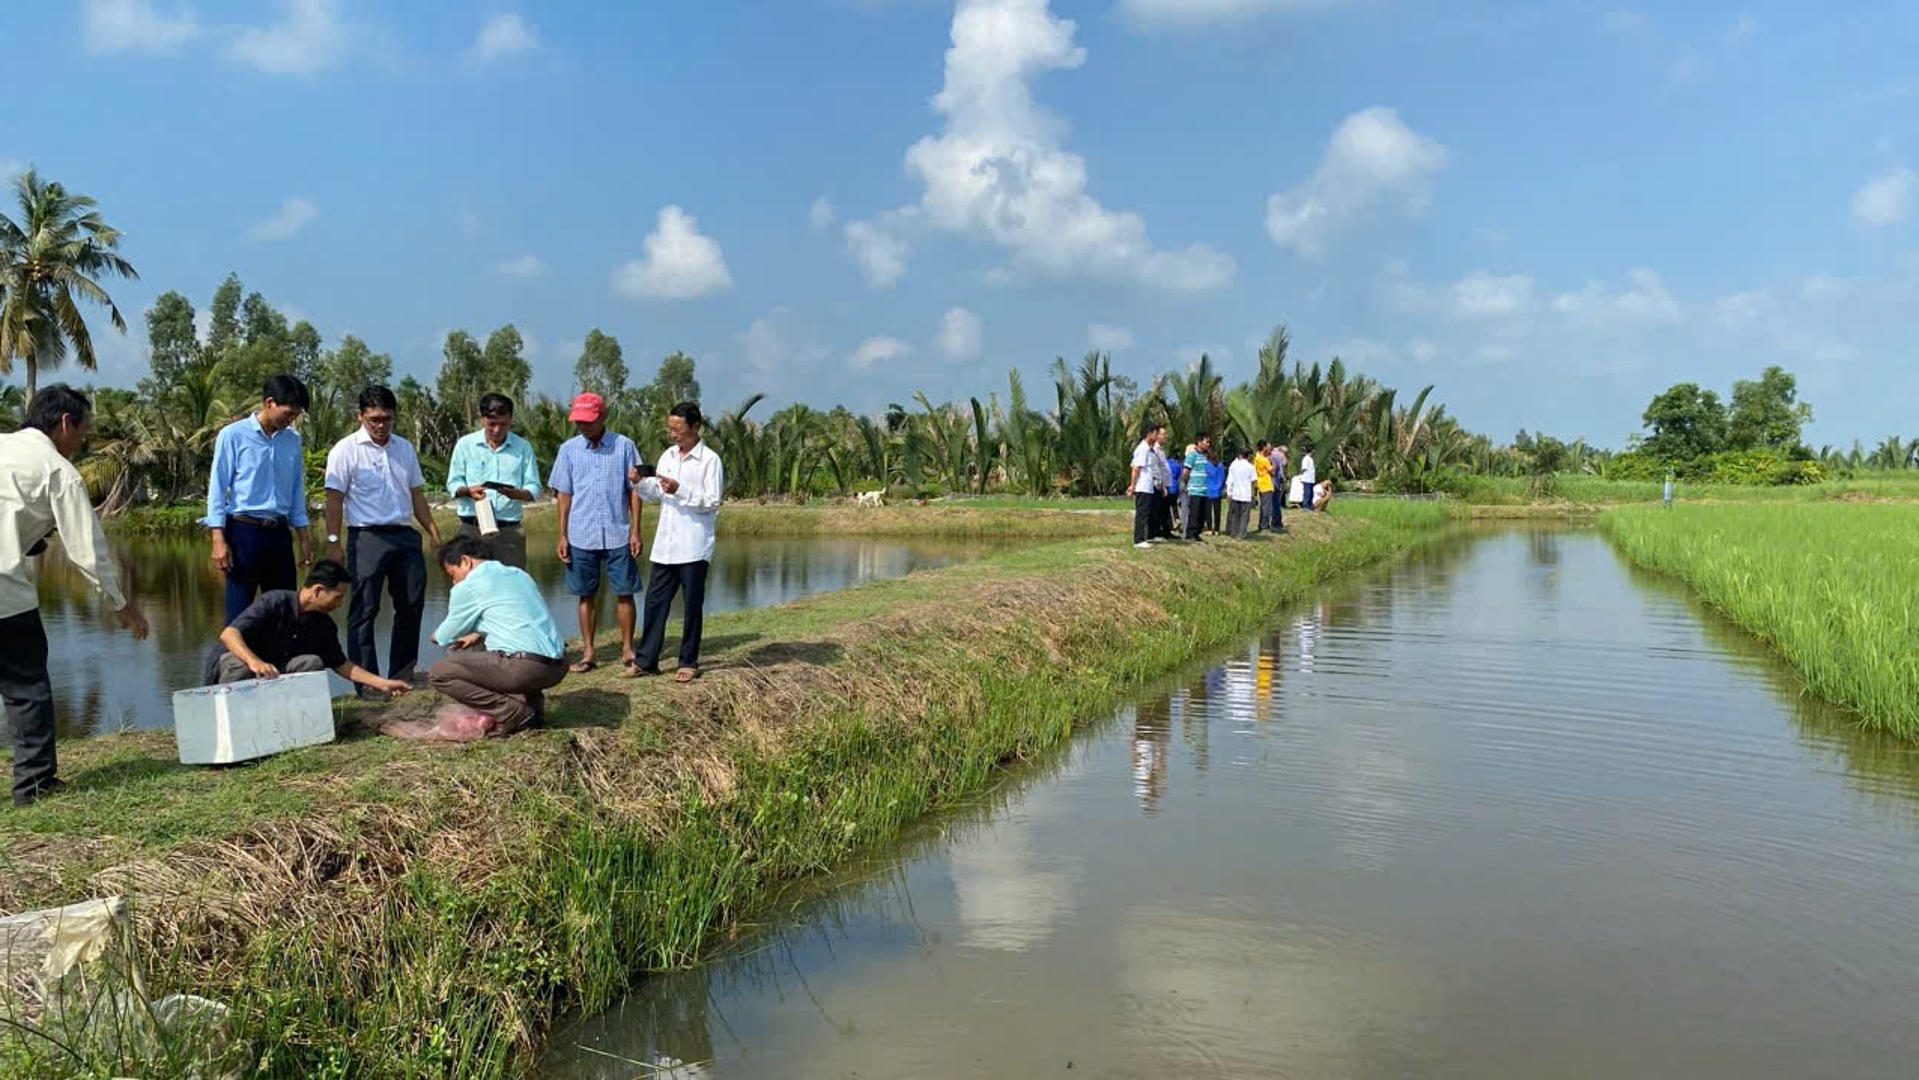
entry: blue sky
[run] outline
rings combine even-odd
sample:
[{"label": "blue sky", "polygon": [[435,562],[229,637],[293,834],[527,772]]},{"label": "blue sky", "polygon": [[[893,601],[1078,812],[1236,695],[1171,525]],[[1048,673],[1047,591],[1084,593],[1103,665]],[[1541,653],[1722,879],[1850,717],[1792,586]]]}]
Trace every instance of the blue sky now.
[{"label": "blue sky", "polygon": [[[1919,310],[1919,7],[1909,4],[1421,4],[1366,0],[795,0],[635,5],[95,0],[6,7],[0,35],[32,46],[60,90],[0,116],[0,172],[28,164],[100,199],[143,277],[114,290],[131,319],[169,287],[203,305],[228,269],[333,341],[348,331],[393,354],[402,373],[431,374],[444,332],[514,323],[529,337],[538,388],[564,393],[580,341],[593,326],[619,337],[639,377],[672,348],[695,355],[709,407],[728,407],[749,392],[870,410],[924,388],[933,399],[1002,390],[1013,366],[1035,387],[1052,359],[1099,345],[1141,380],[1207,351],[1238,379],[1271,325],[1290,323],[1298,359],[1334,356],[1401,387],[1428,384],[1470,426],[1505,438],[1521,426],[1620,444],[1654,391],[1686,378],[1721,388],[1774,362],[1794,370],[1816,411],[1812,443],[1918,433],[1914,312]],[[102,381],[129,382],[145,369],[141,333],[103,348]]]}]

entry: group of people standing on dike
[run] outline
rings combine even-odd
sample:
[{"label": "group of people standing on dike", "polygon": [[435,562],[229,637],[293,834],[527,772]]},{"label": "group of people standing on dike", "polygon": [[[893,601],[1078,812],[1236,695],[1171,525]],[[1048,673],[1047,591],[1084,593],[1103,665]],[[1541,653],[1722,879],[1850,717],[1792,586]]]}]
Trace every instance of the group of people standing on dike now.
[{"label": "group of people standing on dike", "polygon": [[[438,730],[471,737],[508,735],[545,720],[545,695],[568,675],[596,668],[597,597],[605,583],[616,599],[623,678],[659,675],[667,614],[676,594],[685,596],[675,682],[698,679],[705,586],[725,478],[719,455],[702,440],[703,416],[694,402],[674,405],[665,424],[669,446],[654,464],[644,463],[632,439],[607,430],[605,401],[591,392],[574,397],[568,416],[578,433],[559,448],[543,487],[532,445],[512,431],[514,402],[491,393],[478,401],[478,427],[455,445],[446,482],[460,525],[444,542],[425,495],[426,483],[415,448],[396,432],[397,398],[387,386],[369,386],[358,396],[358,428],[330,448],[324,472],[324,550],[317,559],[311,542],[303,441],[294,425],[309,405],[309,389],[293,375],[268,378],[258,410],[219,431],[209,477],[206,518],[213,566],[224,576],[225,623],[203,666],[206,686],[328,670],[350,681],[363,699],[386,700],[414,690],[427,585],[427,547],[450,582],[446,616],[430,637],[448,652],[425,673],[427,685],[448,699]],[[12,795],[17,806],[58,791],[54,706],[37,591],[37,558],[57,532],[70,562],[108,602],[120,626],[144,640],[148,621],[122,588],[84,482],[73,462],[87,449],[93,411],[86,395],[58,383],[38,390],[20,431],[0,436],[0,692],[15,734]],[[569,664],[562,637],[527,569],[524,510],[550,489],[558,500],[556,557],[565,567],[565,592],[577,598],[582,654]],[[641,502],[660,505],[636,641],[636,598],[641,592]],[[374,630],[384,594],[395,606],[385,674],[381,675]],[[346,648],[331,613],[348,605]]]},{"label": "group of people standing on dike", "polygon": [[1144,549],[1179,535],[1189,541],[1200,541],[1205,531],[1245,540],[1251,531],[1285,532],[1284,509],[1290,501],[1305,511],[1322,510],[1332,497],[1332,480],[1318,478],[1311,446],[1304,447],[1297,474],[1290,474],[1290,448],[1260,440],[1256,446],[1231,448],[1222,456],[1209,433],[1200,431],[1180,456],[1170,456],[1165,447],[1166,427],[1154,422],[1146,427],[1132,454],[1128,484],[1135,503],[1134,546]]}]

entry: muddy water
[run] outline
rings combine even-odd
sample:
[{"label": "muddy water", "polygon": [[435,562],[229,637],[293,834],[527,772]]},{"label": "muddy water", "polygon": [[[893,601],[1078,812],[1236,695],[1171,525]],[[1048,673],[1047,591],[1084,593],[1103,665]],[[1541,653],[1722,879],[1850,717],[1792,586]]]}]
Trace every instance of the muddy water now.
[{"label": "muddy water", "polygon": [[[139,644],[112,629],[111,615],[54,548],[41,575],[42,610],[50,642],[50,666],[61,733],[69,737],[130,728],[169,728],[172,723],[169,691],[197,684],[207,648],[224,624],[223,582],[211,568],[203,538],[115,538],[112,546],[124,580],[154,626],[150,640]],[[976,557],[995,549],[988,543],[722,537],[708,580],[707,609],[711,613],[767,605]],[[551,555],[550,541],[536,531],[529,567],[569,643],[579,636],[575,601],[563,591],[564,567]],[[444,616],[447,584],[431,567],[423,636]],[[602,633],[612,629],[613,603],[603,594],[599,614]],[[427,641],[422,646],[422,667],[443,653]],[[382,663],[391,604],[380,621]],[[344,642],[345,610],[335,614]]]},{"label": "muddy water", "polygon": [[786,912],[710,966],[646,983],[619,1007],[557,1035],[545,1078],[629,1078],[665,1058],[693,1064],[665,1075],[714,1077],[1245,1076],[1354,1077],[1909,1077],[1918,1056],[1919,752],[1863,733],[1817,702],[1747,637],[1702,611],[1673,586],[1630,569],[1592,532],[1507,532],[1426,550],[1404,563],[1329,589],[1238,649],[1162,686],[1046,763]]}]

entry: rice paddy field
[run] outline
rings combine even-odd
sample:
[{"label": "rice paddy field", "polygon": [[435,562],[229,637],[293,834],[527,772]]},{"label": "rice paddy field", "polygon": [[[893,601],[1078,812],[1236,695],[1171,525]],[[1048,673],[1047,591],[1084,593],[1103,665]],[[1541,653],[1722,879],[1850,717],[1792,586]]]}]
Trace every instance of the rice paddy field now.
[{"label": "rice paddy field", "polygon": [[1684,581],[1698,596],[1771,645],[1799,669],[1810,691],[1855,710],[1863,723],[1908,738],[1919,738],[1919,565],[1919,505],[1814,503],[1623,508],[1606,513],[1601,524],[1632,562]]}]

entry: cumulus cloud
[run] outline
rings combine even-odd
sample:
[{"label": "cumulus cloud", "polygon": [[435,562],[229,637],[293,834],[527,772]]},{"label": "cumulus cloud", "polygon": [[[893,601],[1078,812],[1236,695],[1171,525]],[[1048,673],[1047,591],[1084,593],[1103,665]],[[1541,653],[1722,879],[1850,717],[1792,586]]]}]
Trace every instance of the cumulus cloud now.
[{"label": "cumulus cloud", "polygon": [[1800,291],[1802,298],[1811,301],[1829,301],[1844,298],[1850,291],[1850,285],[1846,280],[1827,274],[1820,273],[1809,276],[1801,284]]},{"label": "cumulus cloud", "polygon": [[535,29],[516,13],[500,13],[492,16],[484,22],[468,52],[470,58],[479,63],[485,63],[501,57],[535,49],[540,43]]},{"label": "cumulus cloud", "polygon": [[1474,270],[1455,282],[1439,286],[1423,285],[1407,279],[1403,267],[1395,266],[1388,269],[1388,290],[1394,305],[1406,312],[1438,315],[1466,322],[1509,322],[1523,319],[1534,311],[1536,304],[1533,278],[1523,274],[1497,275],[1485,270]]},{"label": "cumulus cloud", "polygon": [[1714,302],[1714,311],[1723,325],[1729,329],[1740,329],[1761,319],[1770,308],[1770,296],[1764,289],[1723,296]]},{"label": "cumulus cloud", "polygon": [[1439,351],[1438,347],[1432,340],[1422,337],[1416,337],[1407,342],[1406,353],[1413,362],[1420,364],[1429,363],[1437,357]]},{"label": "cumulus cloud", "polygon": [[1851,206],[1854,217],[1868,227],[1879,227],[1899,224],[1910,216],[1919,186],[1919,177],[1908,167],[1900,166],[1869,179],[1853,194]]},{"label": "cumulus cloud", "polygon": [[170,14],[164,13],[149,0],[87,0],[82,9],[83,38],[88,49],[100,53],[128,51],[160,53],[170,52],[198,38],[204,32],[192,10],[182,7]]},{"label": "cumulus cloud", "polygon": [[504,260],[495,264],[494,271],[498,276],[521,279],[530,279],[544,275],[549,267],[534,254],[528,253],[512,259]]},{"label": "cumulus cloud", "polygon": [[286,200],[275,214],[252,225],[247,232],[248,239],[258,242],[288,241],[301,232],[308,223],[319,215],[319,208],[312,200],[302,197],[294,197]]},{"label": "cumulus cloud", "polygon": [[836,219],[836,213],[833,203],[825,195],[816,198],[809,209],[808,218],[809,228],[816,232],[822,232],[830,228]]},{"label": "cumulus cloud", "polygon": [[852,256],[868,284],[876,288],[889,288],[905,275],[910,245],[900,226],[907,220],[907,215],[896,214],[883,215],[875,221],[850,221],[845,225],[843,233],[848,252]]},{"label": "cumulus cloud", "polygon": [[1119,0],[1117,10],[1122,17],[1137,27],[1193,29],[1241,21],[1261,15],[1291,13],[1346,7],[1350,0]]},{"label": "cumulus cloud", "polygon": [[1396,205],[1408,213],[1422,212],[1429,198],[1431,179],[1448,164],[1450,155],[1445,146],[1410,129],[1392,108],[1374,107],[1351,114],[1335,129],[1315,174],[1288,191],[1269,196],[1266,219],[1267,230],[1275,242],[1309,258],[1321,252],[1329,236],[1351,220],[1385,206]]},{"label": "cumulus cloud", "polygon": [[1562,294],[1553,301],[1553,311],[1599,328],[1612,329],[1636,329],[1677,322],[1681,315],[1680,306],[1664,285],[1659,275],[1650,269],[1641,268],[1630,271],[1626,288],[1614,290],[1594,281],[1580,291]]},{"label": "cumulus cloud", "polygon": [[1118,352],[1130,349],[1135,345],[1135,336],[1128,328],[1099,323],[1092,323],[1087,328],[1087,342],[1090,349],[1102,352]]},{"label": "cumulus cloud", "polygon": [[[1075,23],[1052,15],[1045,0],[961,0],[953,18],[942,89],[931,102],[944,120],[941,132],[920,139],[905,153],[906,172],[923,186],[918,211],[907,223],[992,244],[1007,255],[999,277],[1036,276],[1103,279],[1180,292],[1210,291],[1228,285],[1237,269],[1230,256],[1199,245],[1175,251],[1154,247],[1140,215],[1108,209],[1090,194],[1086,159],[1063,147],[1064,125],[1033,100],[1031,83],[1042,74],[1082,67],[1087,53],[1074,43]],[[891,237],[877,269],[903,268],[905,238],[896,230],[877,226],[863,238]]]},{"label": "cumulus cloud", "polygon": [[644,256],[615,268],[611,284],[616,294],[629,299],[687,300],[729,290],[733,283],[719,243],[699,233],[696,219],[674,204],[660,209],[655,230],[643,240]]},{"label": "cumulus cloud", "polygon": [[752,370],[763,376],[786,374],[809,367],[828,357],[830,349],[798,326],[794,311],[788,307],[780,306],[753,320],[748,329],[735,337],[743,358]]},{"label": "cumulus cloud", "polygon": [[848,358],[849,365],[862,372],[870,370],[875,363],[889,361],[903,357],[910,352],[910,346],[896,338],[883,336],[870,338],[862,342]]},{"label": "cumulus cloud", "polygon": [[961,360],[977,357],[981,352],[983,328],[982,320],[978,315],[963,307],[954,307],[946,311],[942,319],[938,338],[940,350],[948,359]]},{"label": "cumulus cloud", "polygon": [[348,28],[338,19],[335,0],[281,0],[283,15],[280,21],[266,26],[242,28],[229,44],[228,53],[234,60],[269,74],[309,75],[331,68],[345,56],[349,42]]}]

